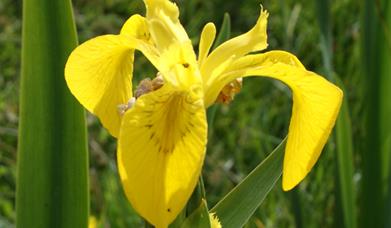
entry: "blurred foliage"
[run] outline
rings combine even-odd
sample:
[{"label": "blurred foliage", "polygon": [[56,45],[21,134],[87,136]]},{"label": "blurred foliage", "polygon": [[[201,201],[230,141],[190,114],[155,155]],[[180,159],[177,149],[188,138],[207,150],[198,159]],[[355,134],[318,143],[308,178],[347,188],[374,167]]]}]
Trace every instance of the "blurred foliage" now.
[{"label": "blurred foliage", "polygon": [[21,19],[21,1],[4,0],[6,1],[0,1],[0,227],[8,227],[15,222],[15,209],[14,205],[15,197],[16,156],[17,129],[18,119],[18,91],[20,67]]},{"label": "blurred foliage", "polygon": [[[213,127],[209,134],[208,151],[203,172],[209,206],[212,206],[271,152],[287,133],[291,108],[290,93],[289,89],[281,83],[267,79],[251,78],[245,80],[243,90],[230,105],[219,105]],[[0,227],[10,227],[15,221],[14,205],[15,195],[15,160],[16,156],[19,71],[20,63],[21,0],[0,0]],[[332,139],[314,169],[306,179],[292,192],[282,192],[280,182],[256,212],[247,227],[334,227],[339,223],[336,207],[336,167],[335,146]],[[97,219],[101,227],[138,227],[143,223],[133,212],[123,193],[119,181],[115,161],[116,142],[93,116],[88,115],[90,159],[91,212]],[[283,49],[295,53],[308,69],[321,73],[325,72],[322,61],[319,30],[314,2],[302,0],[264,0],[261,5],[269,11],[268,37],[269,49]],[[352,116],[354,144],[360,148],[363,132],[361,122],[362,114],[362,96],[360,74],[359,14],[360,8],[355,0],[338,0],[331,3],[334,68],[350,93],[344,95],[348,100]],[[234,1],[215,0],[211,1],[193,0],[176,0],[181,10],[181,21],[196,46],[203,25],[212,20],[219,29],[225,12],[229,12],[232,19],[232,36],[248,31],[255,22],[260,12],[260,0]],[[101,34],[118,33],[122,25],[129,16],[135,13],[144,14],[145,10],[142,0],[73,0],[74,10],[80,43]],[[138,81],[143,77],[152,77],[156,72],[141,55],[137,55],[134,80]],[[355,170],[356,185],[360,178],[360,170]],[[359,154],[355,153],[355,163],[360,164]]]}]

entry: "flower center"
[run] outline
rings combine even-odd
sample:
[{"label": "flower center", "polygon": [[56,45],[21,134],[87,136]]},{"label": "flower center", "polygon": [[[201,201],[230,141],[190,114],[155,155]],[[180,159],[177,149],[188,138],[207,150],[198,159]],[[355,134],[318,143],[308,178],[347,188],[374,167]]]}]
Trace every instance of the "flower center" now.
[{"label": "flower center", "polygon": [[215,102],[218,103],[228,104],[233,101],[234,98],[236,94],[240,92],[242,87],[242,78],[238,78],[225,85],[224,87],[220,92]]},{"label": "flower center", "polygon": [[160,72],[158,72],[155,78],[152,81],[150,78],[146,78],[141,81],[140,82],[136,89],[135,93],[135,97],[131,97],[127,104],[119,104],[117,107],[119,113],[122,117],[124,115],[126,111],[133,107],[136,101],[139,97],[143,95],[159,89],[164,85],[164,81],[162,76]]},{"label": "flower center", "polygon": [[162,87],[164,83],[163,77],[161,76],[160,71],[152,81],[150,78],[143,79],[139,84],[135,92],[135,97],[136,99],[143,95],[156,90]]},{"label": "flower center", "polygon": [[184,139],[190,134],[194,134],[194,132],[200,125],[199,120],[203,118],[198,117],[203,113],[199,111],[204,109],[202,99],[198,93],[192,90],[186,91],[175,91],[168,89],[169,85],[165,85],[162,89],[153,93],[149,94],[142,98],[142,102],[145,107],[142,112],[144,125],[148,130],[151,144],[155,145],[158,151],[164,153],[173,152],[177,146],[184,143]]}]

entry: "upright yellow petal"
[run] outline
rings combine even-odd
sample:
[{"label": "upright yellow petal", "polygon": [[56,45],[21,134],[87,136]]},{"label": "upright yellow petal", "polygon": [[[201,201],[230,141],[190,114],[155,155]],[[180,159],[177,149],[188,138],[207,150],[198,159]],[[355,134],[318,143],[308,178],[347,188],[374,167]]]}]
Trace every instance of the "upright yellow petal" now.
[{"label": "upright yellow petal", "polygon": [[255,26],[251,30],[246,33],[231,39],[225,42],[216,48],[206,59],[204,63],[201,68],[201,73],[206,81],[211,80],[218,75],[222,69],[218,67],[223,65],[228,66],[227,62],[232,60],[232,58],[236,59],[250,52],[262,50],[267,47],[267,38],[266,29],[268,13],[262,9],[261,10],[260,15]]},{"label": "upright yellow petal", "polygon": [[158,61],[159,69],[165,81],[178,88],[187,89],[194,84],[201,84],[202,81],[195,55],[192,45],[190,41],[186,42],[180,43],[174,43],[170,45],[168,49],[161,53],[160,57]]},{"label": "upright yellow petal", "polygon": [[251,55],[243,57],[230,65],[225,72],[218,77],[215,81],[209,84],[206,93],[206,104],[211,104],[224,86],[237,77],[258,76],[264,76],[280,80],[289,86],[293,94],[293,101],[292,114],[289,129],[284,161],[283,172],[283,190],[290,190],[295,186],[304,178],[314,165],[320,155],[322,150],[333,127],[341,105],[343,95],[340,89],[320,76],[312,72],[306,70],[300,62],[294,55],[281,51],[273,51],[263,54]]},{"label": "upright yellow petal", "polygon": [[136,211],[148,221],[157,227],[167,227],[184,207],[196,185],[204,159],[207,134],[206,116],[202,98],[202,85],[195,86],[187,91],[174,90],[171,85],[167,84],[155,91],[141,96],[136,102],[134,107],[127,111],[122,122],[118,145],[118,168],[126,195]]},{"label": "upright yellow petal", "polygon": [[137,14],[135,14],[130,17],[125,23],[122,27],[121,30],[120,34],[128,36],[147,41],[147,42],[151,41],[151,35],[148,28],[147,22],[145,18]]},{"label": "upright yellow petal", "polygon": [[201,34],[199,45],[198,64],[200,68],[203,65],[204,61],[209,53],[211,47],[215,39],[216,33],[216,29],[214,24],[213,23],[209,23],[204,26],[204,27]]},{"label": "upright yellow petal", "polygon": [[86,109],[98,116],[104,127],[108,129],[113,136],[117,137],[121,120],[121,117],[118,112],[117,106],[128,102],[132,95],[132,75],[133,67],[134,49],[140,49],[153,64],[157,65],[157,54],[153,47],[147,43],[147,40],[144,35],[146,32],[146,27],[141,16],[136,15],[129,18],[121,32],[121,35],[110,35],[100,36],[83,43],[74,50],[69,57],[65,69],[65,78],[72,93]]},{"label": "upright yellow petal", "polygon": [[188,35],[179,20],[179,10],[175,3],[168,0],[144,0],[146,7],[147,15],[147,19],[152,38],[158,49],[162,51],[167,48],[173,43],[180,43],[184,42],[189,41]]}]

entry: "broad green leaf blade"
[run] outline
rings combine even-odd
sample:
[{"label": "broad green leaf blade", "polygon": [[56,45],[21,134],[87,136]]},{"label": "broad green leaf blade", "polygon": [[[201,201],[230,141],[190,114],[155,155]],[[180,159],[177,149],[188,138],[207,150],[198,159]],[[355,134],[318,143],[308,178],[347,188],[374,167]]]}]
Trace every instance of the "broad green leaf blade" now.
[{"label": "broad green leaf blade", "polygon": [[353,186],[353,164],[354,160],[353,155],[353,147],[351,125],[347,100],[347,92],[344,88],[343,84],[334,73],[333,60],[333,54],[332,47],[333,39],[331,31],[330,10],[330,0],[316,0],[316,9],[320,29],[321,39],[321,46],[323,61],[323,63],[327,77],[332,81],[336,81],[338,86],[344,90],[345,98],[341,106],[341,110],[337,120],[335,129],[336,147],[336,156],[338,164],[338,175],[336,178],[339,182],[337,190],[340,200],[336,202],[337,207],[342,209],[336,211],[342,211],[343,224],[335,224],[335,226],[350,228],[355,228],[357,220],[355,206],[355,192]]},{"label": "broad green leaf blade", "polygon": [[[353,153],[353,143],[351,125],[349,110],[347,101],[348,100],[344,99],[342,104],[340,113],[337,120],[336,125],[335,131],[337,152],[338,170],[338,176],[340,188],[339,190],[340,192],[344,223],[344,227],[349,228],[353,228],[357,227],[357,220],[355,203],[356,197],[356,193],[354,189],[353,177],[354,173],[353,162],[354,162]],[[345,96],[348,94],[338,77],[336,77],[338,86],[344,91]]]},{"label": "broad green leaf blade", "polygon": [[85,115],[84,111],[71,95],[66,86],[64,76],[64,65],[69,54],[77,43],[76,33],[70,0],[23,0],[22,70],[20,94],[20,115],[18,157],[18,171],[16,200],[17,220],[17,228],[50,228],[54,227],[61,228],[85,228],[88,224],[88,168]]},{"label": "broad green leaf blade", "polygon": [[391,13],[390,2],[386,0],[373,1],[369,0],[365,0],[363,6],[362,31],[362,46],[363,68],[365,99],[364,107],[366,111],[364,128],[366,133],[364,149],[361,154],[362,158],[362,188],[360,200],[361,213],[359,217],[361,220],[359,224],[363,227],[385,227],[386,214],[384,212],[386,199],[389,163],[390,150],[389,141],[391,134],[391,122],[389,117],[391,114],[391,104],[388,99],[391,95],[390,73],[391,45],[390,37],[391,21]]},{"label": "broad green leaf blade", "polygon": [[[391,1],[383,0],[381,5],[379,4],[376,6],[380,7],[382,15],[378,16],[381,24],[381,42],[379,52],[378,52],[381,59],[380,65],[379,100],[379,104],[380,124],[379,122],[380,133],[382,160],[382,182],[384,183],[386,196],[391,203],[391,189],[389,189],[390,184],[388,183],[391,179],[390,172],[391,174],[391,122],[390,118],[391,114],[391,104],[390,100],[391,94],[391,54]],[[386,214],[387,220],[391,220],[390,214]],[[391,205],[387,205],[389,209],[391,209]],[[391,226],[390,222],[388,225],[387,228]]]},{"label": "broad green leaf blade", "polygon": [[211,226],[210,223],[209,214],[206,202],[205,200],[202,200],[200,206],[188,217],[186,219],[182,225],[181,228],[192,228],[196,227],[203,228],[208,228]]},{"label": "broad green leaf blade", "polygon": [[211,212],[215,212],[221,223],[223,228],[235,228],[244,226],[248,220],[263,201],[280,177],[282,172],[282,165],[286,139],[284,139],[268,157],[259,165],[239,184],[210,210]]},{"label": "broad green leaf blade", "polygon": [[318,16],[319,29],[320,29],[321,48],[323,60],[323,64],[325,68],[327,74],[326,76],[329,80],[331,79],[333,80],[332,76],[333,68],[333,64],[332,41],[331,29],[330,14],[330,1],[328,0],[317,0],[316,3],[316,12]]},{"label": "broad green leaf blade", "polygon": [[384,32],[388,34],[388,38],[385,44],[385,50],[389,50],[383,52],[382,65],[382,72],[381,95],[380,95],[382,111],[381,118],[381,127],[382,125],[381,135],[383,143],[382,145],[383,161],[384,164],[383,173],[385,184],[387,185],[386,198],[386,203],[387,203],[385,211],[387,212],[386,217],[385,227],[391,227],[391,218],[390,214],[391,210],[391,126],[390,120],[391,112],[391,104],[389,98],[391,95],[391,80],[390,76],[391,68],[391,40],[390,36],[391,32],[391,4],[389,1],[385,9],[385,24],[383,28]]}]

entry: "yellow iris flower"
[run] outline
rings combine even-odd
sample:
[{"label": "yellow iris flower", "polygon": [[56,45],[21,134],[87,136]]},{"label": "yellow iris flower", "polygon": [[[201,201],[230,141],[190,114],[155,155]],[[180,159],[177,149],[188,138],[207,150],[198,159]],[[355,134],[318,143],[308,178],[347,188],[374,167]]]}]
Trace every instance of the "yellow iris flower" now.
[{"label": "yellow iris flower", "polygon": [[[71,54],[67,62],[65,70],[66,81],[72,93],[86,109],[98,116],[103,125],[113,136],[118,138],[118,169],[125,192],[134,209],[148,221],[158,227],[167,227],[184,207],[196,185],[203,163],[207,140],[206,109],[214,103],[224,87],[239,77],[263,76],[279,80],[289,86],[293,94],[293,106],[283,166],[283,189],[288,190],[297,185],[308,173],[318,158],[335,122],[343,96],[340,89],[315,73],[308,71],[294,55],[283,51],[272,51],[260,54],[252,53],[267,48],[267,37],[266,30],[268,13],[261,9],[260,15],[254,27],[246,33],[229,40],[210,52],[211,47],[215,38],[216,30],[213,23],[206,24],[202,32],[197,57],[187,34],[178,19],[179,13],[177,6],[168,0],[144,0],[147,11],[147,16],[133,15],[127,20],[118,35],[105,35],[94,38],[78,46]],[[134,55],[135,50],[141,51],[155,67],[160,74],[161,85],[133,99],[132,78]],[[122,113],[117,112],[118,106],[122,107]]]}]

